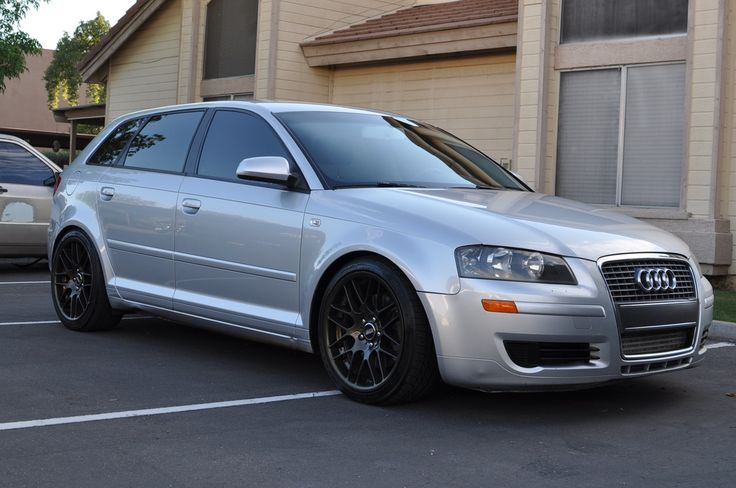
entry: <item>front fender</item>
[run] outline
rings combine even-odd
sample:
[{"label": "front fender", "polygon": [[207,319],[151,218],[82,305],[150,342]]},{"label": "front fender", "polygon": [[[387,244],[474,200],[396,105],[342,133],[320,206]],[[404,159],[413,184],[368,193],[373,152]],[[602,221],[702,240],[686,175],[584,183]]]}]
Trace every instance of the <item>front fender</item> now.
[{"label": "front fender", "polygon": [[307,214],[303,230],[300,267],[300,305],[302,321],[297,327],[304,327],[305,337],[308,332],[312,301],[320,281],[332,264],[351,253],[372,253],[381,256],[396,265],[406,276],[418,292],[449,294],[457,294],[460,290],[460,282],[457,272],[454,256],[454,249],[442,243],[374,226],[339,219]]}]

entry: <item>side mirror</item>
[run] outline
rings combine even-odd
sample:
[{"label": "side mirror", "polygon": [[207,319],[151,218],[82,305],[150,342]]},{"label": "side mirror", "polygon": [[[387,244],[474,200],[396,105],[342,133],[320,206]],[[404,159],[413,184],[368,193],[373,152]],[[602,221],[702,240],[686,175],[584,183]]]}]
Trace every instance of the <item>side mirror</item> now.
[{"label": "side mirror", "polygon": [[57,174],[53,174],[53,175],[49,177],[42,182],[44,186],[49,186],[53,187],[54,186],[56,182]]},{"label": "side mirror", "polygon": [[291,171],[289,163],[284,157],[267,156],[265,157],[259,157],[247,158],[240,162],[237,169],[236,174],[238,178],[290,185],[294,183],[296,177]]}]

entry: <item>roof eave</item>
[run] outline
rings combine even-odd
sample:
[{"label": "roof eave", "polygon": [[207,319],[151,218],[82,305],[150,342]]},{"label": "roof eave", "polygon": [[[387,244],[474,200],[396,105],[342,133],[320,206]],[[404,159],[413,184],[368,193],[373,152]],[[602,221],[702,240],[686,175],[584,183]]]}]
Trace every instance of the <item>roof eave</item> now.
[{"label": "roof eave", "polygon": [[380,35],[336,42],[322,42],[308,41],[301,44],[302,51],[310,67],[319,67],[387,62],[404,59],[415,59],[460,54],[499,52],[515,50],[517,42],[517,24],[515,16],[513,20],[502,22],[488,22],[449,26],[439,29],[424,29],[409,33],[386,35]]},{"label": "roof eave", "polygon": [[138,4],[134,5],[98,44],[92,48],[88,55],[79,63],[80,74],[85,82],[96,82],[103,81],[107,75],[107,63],[114,53],[136,32],[138,28],[156,12],[167,0],[140,0]]}]

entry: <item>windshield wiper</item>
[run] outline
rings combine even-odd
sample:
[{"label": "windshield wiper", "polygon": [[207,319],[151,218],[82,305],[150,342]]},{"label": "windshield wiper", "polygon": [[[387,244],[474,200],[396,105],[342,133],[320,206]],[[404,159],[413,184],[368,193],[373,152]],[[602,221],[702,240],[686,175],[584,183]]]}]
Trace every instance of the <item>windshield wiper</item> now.
[{"label": "windshield wiper", "polygon": [[370,187],[393,188],[427,188],[424,186],[418,185],[405,183],[385,181],[379,181],[381,182],[369,183],[362,183],[339,185],[333,185],[332,188],[334,189],[351,188]]}]

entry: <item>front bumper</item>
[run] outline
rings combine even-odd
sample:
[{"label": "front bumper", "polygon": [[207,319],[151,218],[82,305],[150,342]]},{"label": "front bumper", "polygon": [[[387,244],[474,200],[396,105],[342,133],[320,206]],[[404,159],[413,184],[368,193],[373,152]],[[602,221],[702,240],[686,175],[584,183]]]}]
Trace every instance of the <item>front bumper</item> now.
[{"label": "front bumper", "polygon": [[[691,347],[681,351],[633,359],[623,359],[621,337],[614,306],[604,280],[596,263],[579,259],[566,259],[578,280],[578,285],[559,285],[483,280],[461,279],[461,292],[454,295],[420,293],[433,333],[440,372],[445,382],[459,386],[488,390],[521,389],[549,389],[590,385],[692,367],[702,360],[706,351],[700,340],[712,321],[712,289],[705,278],[695,278],[699,300],[699,316]],[[591,359],[583,364],[524,367],[511,360],[504,341],[518,341],[548,343],[588,343],[595,352]],[[481,299],[514,300],[520,313],[488,313],[481,305]]]}]

